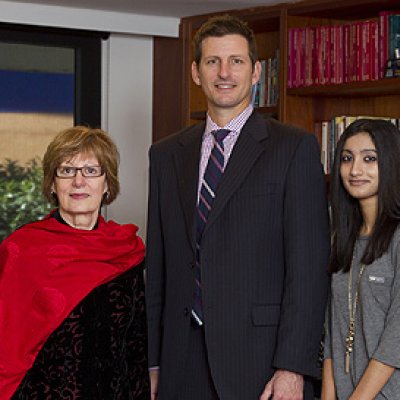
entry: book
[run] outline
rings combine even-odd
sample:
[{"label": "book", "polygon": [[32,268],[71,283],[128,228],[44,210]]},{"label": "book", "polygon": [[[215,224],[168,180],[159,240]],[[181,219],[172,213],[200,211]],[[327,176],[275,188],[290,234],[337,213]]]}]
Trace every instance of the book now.
[{"label": "book", "polygon": [[359,80],[364,81],[370,80],[371,76],[371,52],[370,39],[371,41],[370,32],[370,21],[364,21],[360,23],[360,31],[361,39],[360,50],[361,52],[357,61],[359,62],[359,69],[360,73]]},{"label": "book", "polygon": [[400,10],[398,11],[392,10],[388,11],[384,10],[384,11],[379,12],[379,40],[378,38],[379,44],[379,78],[383,78],[385,76],[386,70],[388,63],[389,58],[390,60],[391,55],[389,47],[390,36],[389,29],[389,17],[392,15],[400,15]]},{"label": "book", "polygon": [[306,86],[310,86],[314,84],[314,80],[315,70],[314,72],[315,64],[313,61],[315,56],[315,29],[312,27],[305,27],[305,39],[304,66],[305,74],[304,72],[305,77],[304,84]]},{"label": "book", "polygon": [[266,102],[266,60],[260,60],[261,68],[261,72],[259,80],[259,97],[258,106],[261,107],[265,106]]},{"label": "book", "polygon": [[321,160],[325,174],[331,173],[328,167],[329,160],[328,155],[328,138],[329,122],[327,121],[322,121],[321,124]]},{"label": "book", "polygon": [[351,24],[344,24],[343,27],[343,81],[346,83],[350,82],[352,70],[352,56],[351,33]]},{"label": "book", "polygon": [[371,65],[370,80],[376,80],[380,78],[379,61],[379,25],[377,21],[370,21],[370,51],[371,57],[370,61]]},{"label": "book", "polygon": [[400,15],[396,14],[392,14],[388,16],[388,30],[389,34],[388,39],[388,50],[389,58],[392,59],[396,59],[395,49],[400,49]]},{"label": "book", "polygon": [[395,55],[394,50],[398,49],[397,54],[400,59],[400,11],[380,11],[378,19],[365,20],[333,25],[319,25],[314,27],[292,28],[288,30],[288,88],[316,85],[337,84],[360,81],[376,80],[384,78],[389,54]]},{"label": "book", "polygon": [[290,28],[288,31],[288,56],[287,77],[287,87],[290,88],[294,87],[294,59],[295,55],[294,54],[294,28]]}]

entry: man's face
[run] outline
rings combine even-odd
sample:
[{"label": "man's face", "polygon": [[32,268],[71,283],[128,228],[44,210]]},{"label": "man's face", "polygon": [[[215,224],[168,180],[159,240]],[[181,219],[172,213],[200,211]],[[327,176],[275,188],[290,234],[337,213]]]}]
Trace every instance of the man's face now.
[{"label": "man's face", "polygon": [[249,48],[247,40],[243,36],[236,34],[230,34],[222,37],[207,37],[202,43],[202,55],[199,66],[194,61],[192,64],[192,76],[193,80],[197,85],[201,86],[208,100],[208,110],[211,115],[227,111],[231,113],[233,117],[239,114],[247,107],[251,99],[251,88],[259,79],[261,67],[258,61],[253,68],[249,54]]}]

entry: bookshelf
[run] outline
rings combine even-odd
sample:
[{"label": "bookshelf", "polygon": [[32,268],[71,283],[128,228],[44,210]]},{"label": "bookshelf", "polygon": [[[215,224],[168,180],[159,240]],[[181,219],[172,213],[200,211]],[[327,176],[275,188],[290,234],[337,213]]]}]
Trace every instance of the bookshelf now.
[{"label": "bookshelf", "polygon": [[[377,80],[357,81],[344,83],[292,88],[285,88],[284,108],[285,112],[281,116],[282,121],[303,127],[309,131],[313,131],[315,122],[328,120],[341,115],[365,115],[400,118],[400,109],[395,105],[400,99],[400,78],[382,78]],[[381,0],[353,0],[341,1],[319,0],[309,0],[287,6],[287,28],[303,28],[308,26],[348,24],[370,20],[378,22],[379,11],[389,10],[398,10],[400,6],[399,1]],[[298,109],[306,109],[305,113],[299,113]],[[282,33],[287,35],[287,31]]]},{"label": "bookshelf", "polygon": [[[358,81],[336,84],[314,85],[299,87],[288,87],[288,32],[293,28],[299,28],[348,24],[369,20],[378,21],[379,12],[400,10],[399,0],[305,0],[300,2],[284,3],[269,7],[262,6],[240,10],[227,10],[226,13],[239,16],[248,23],[255,33],[258,45],[259,59],[271,58],[279,49],[279,77],[278,102],[275,107],[263,107],[258,110],[262,113],[273,116],[281,121],[314,132],[315,123],[330,119],[342,115],[365,115],[400,118],[400,78],[386,78],[367,81]],[[212,15],[199,15],[181,19],[180,38],[176,43],[182,61],[180,67],[175,69],[181,96],[175,91],[173,100],[164,99],[163,107],[167,109],[169,115],[174,115],[175,126],[184,127],[197,122],[205,118],[206,101],[200,88],[192,83],[190,73],[190,67],[192,59],[192,51],[191,42],[194,34],[201,24]],[[165,132],[168,127],[164,124],[164,135],[174,132]],[[166,68],[162,64],[154,69]],[[154,132],[154,139],[157,140],[157,132]],[[160,93],[154,95],[160,98]],[[154,87],[157,89],[157,80]]]}]

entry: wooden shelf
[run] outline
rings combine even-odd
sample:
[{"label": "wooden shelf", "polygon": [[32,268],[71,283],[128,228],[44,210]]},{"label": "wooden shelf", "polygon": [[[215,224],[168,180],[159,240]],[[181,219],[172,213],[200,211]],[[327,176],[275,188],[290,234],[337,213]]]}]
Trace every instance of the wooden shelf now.
[{"label": "wooden shelf", "polygon": [[353,82],[341,84],[337,84],[313,86],[295,88],[287,89],[287,94],[297,96],[328,97],[347,97],[370,96],[375,96],[400,95],[400,78],[388,78],[379,80],[371,81]]},{"label": "wooden shelf", "polygon": [[276,106],[272,106],[268,107],[259,107],[255,109],[261,114],[265,116],[276,118],[278,118],[278,107]]},{"label": "wooden shelf", "polygon": [[206,119],[206,111],[193,111],[192,113],[191,111],[190,118],[193,120],[201,121]]}]

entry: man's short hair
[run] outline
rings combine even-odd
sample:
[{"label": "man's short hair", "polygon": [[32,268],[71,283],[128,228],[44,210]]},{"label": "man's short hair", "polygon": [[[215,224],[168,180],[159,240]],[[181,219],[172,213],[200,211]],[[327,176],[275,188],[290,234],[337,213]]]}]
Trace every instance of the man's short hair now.
[{"label": "man's short hair", "polygon": [[257,53],[256,42],[253,31],[248,27],[247,23],[236,17],[233,16],[227,15],[212,17],[199,28],[195,35],[193,40],[194,60],[198,66],[199,65],[202,57],[202,44],[204,40],[209,37],[222,37],[231,34],[239,34],[247,40],[249,47],[249,56],[253,66],[257,60]]}]

